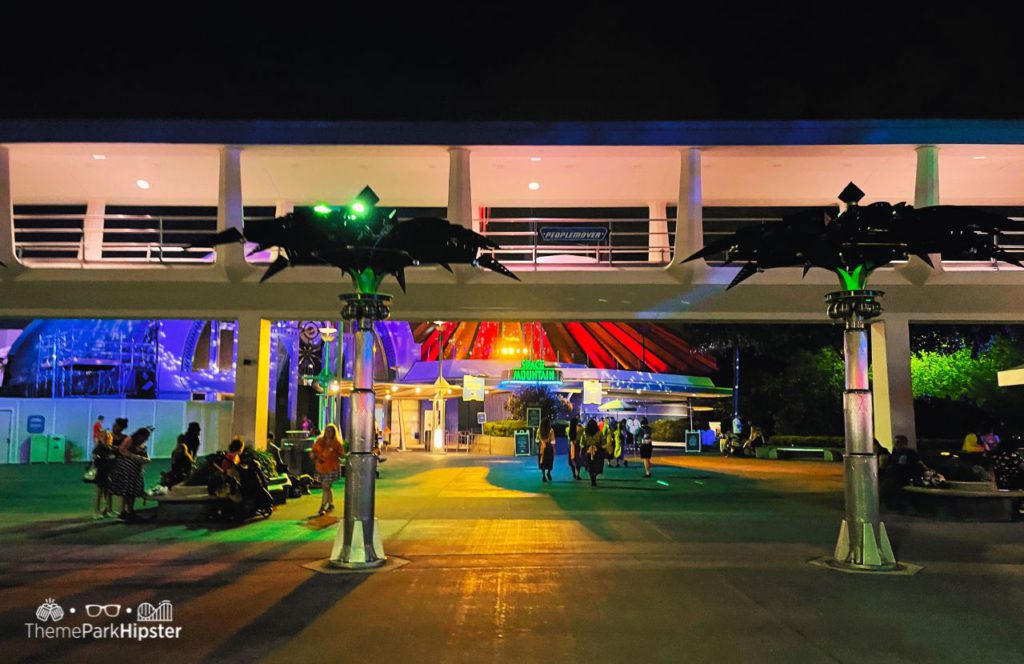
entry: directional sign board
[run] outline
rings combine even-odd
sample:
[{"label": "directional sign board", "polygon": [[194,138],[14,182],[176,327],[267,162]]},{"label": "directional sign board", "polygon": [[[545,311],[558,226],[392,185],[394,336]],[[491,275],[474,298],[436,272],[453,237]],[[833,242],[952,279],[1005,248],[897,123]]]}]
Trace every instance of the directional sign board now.
[{"label": "directional sign board", "polygon": [[485,393],[485,381],[484,377],[478,376],[465,375],[463,378],[463,401],[484,401]]}]

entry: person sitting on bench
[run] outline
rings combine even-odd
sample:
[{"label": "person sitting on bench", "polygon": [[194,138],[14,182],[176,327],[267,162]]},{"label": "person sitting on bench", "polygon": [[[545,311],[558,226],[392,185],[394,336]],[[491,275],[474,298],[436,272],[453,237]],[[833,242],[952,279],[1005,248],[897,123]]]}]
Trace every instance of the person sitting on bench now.
[{"label": "person sitting on bench", "polygon": [[194,460],[191,454],[187,439],[185,434],[180,434],[177,439],[177,444],[171,455],[171,467],[170,471],[162,474],[161,480],[161,484],[169,488],[186,481],[192,473],[194,466]]},{"label": "person sitting on bench", "polygon": [[901,499],[903,487],[921,480],[926,469],[916,450],[910,447],[908,438],[904,435],[896,435],[893,440],[893,449],[884,474],[881,479],[880,486],[880,496],[884,505],[891,509],[896,509]]},{"label": "person sitting on bench", "polygon": [[749,438],[743,443],[744,456],[755,456],[757,447],[761,447],[767,444],[767,442],[762,430],[759,426],[751,425]]},{"label": "person sitting on bench", "polygon": [[1001,490],[1024,490],[1024,455],[1020,452],[1018,442],[1007,436],[1006,441],[1001,441],[991,454],[992,468],[995,477],[997,488]]}]

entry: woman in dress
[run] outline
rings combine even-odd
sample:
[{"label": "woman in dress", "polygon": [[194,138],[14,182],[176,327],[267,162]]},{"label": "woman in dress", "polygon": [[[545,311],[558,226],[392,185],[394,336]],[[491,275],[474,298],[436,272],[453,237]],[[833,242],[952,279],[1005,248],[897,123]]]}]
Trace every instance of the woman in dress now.
[{"label": "woman in dress", "polygon": [[318,517],[334,510],[332,484],[340,478],[340,459],[344,452],[342,441],[337,428],[334,424],[328,424],[321,435],[315,441],[310,454],[315,463],[316,477],[322,488],[321,504],[318,513]]},{"label": "woman in dress", "polygon": [[568,462],[574,479],[577,480],[581,479],[580,470],[582,466],[583,458],[580,445],[580,436],[581,430],[579,426],[579,418],[574,416],[570,421],[567,430],[568,445],[569,449]]},{"label": "woman in dress", "polygon": [[117,453],[112,445],[113,437],[110,431],[102,430],[95,437],[96,443],[92,451],[92,459],[96,474],[94,482],[96,487],[96,493],[94,501],[94,519],[108,518],[112,516],[112,499],[110,491],[110,474],[117,457]]},{"label": "woman in dress", "polygon": [[113,467],[110,478],[111,493],[120,497],[119,505],[120,509],[118,518],[123,521],[129,521],[136,518],[134,507],[135,499],[144,495],[144,479],[143,472],[144,466],[151,461],[145,446],[151,434],[150,428],[140,428],[129,437],[125,437],[118,449],[118,455]]},{"label": "woman in dress", "polygon": [[539,457],[538,460],[543,482],[552,481],[551,472],[553,467],[555,448],[555,434],[549,419],[543,419],[539,428],[538,437],[539,446],[538,453]]},{"label": "woman in dress", "polygon": [[584,457],[587,461],[587,467],[591,482],[591,486],[597,487],[596,477],[604,472],[605,439],[594,419],[590,419],[585,428],[582,438],[581,446]]},{"label": "woman in dress", "polygon": [[646,417],[640,419],[640,425],[636,435],[639,445],[639,451],[645,470],[645,477],[651,477],[653,446],[653,433]]}]

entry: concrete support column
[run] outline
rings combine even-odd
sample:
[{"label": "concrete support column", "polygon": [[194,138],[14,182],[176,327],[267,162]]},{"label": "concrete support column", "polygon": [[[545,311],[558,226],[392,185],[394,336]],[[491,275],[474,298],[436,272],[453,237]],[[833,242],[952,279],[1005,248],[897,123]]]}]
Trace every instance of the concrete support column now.
[{"label": "concrete support column", "polygon": [[221,370],[219,352],[221,326],[219,321],[215,320],[211,320],[209,324],[210,328],[209,359],[209,364],[210,370],[215,372]]},{"label": "concrete support column", "polygon": [[87,204],[86,214],[83,223],[83,254],[81,258],[87,262],[99,262],[102,258],[102,248],[105,220],[105,201],[99,200],[89,200]]},{"label": "concrete support column", "polygon": [[[673,251],[673,263],[678,265],[686,258],[703,247],[703,238],[701,152],[700,148],[691,147],[682,149],[676,228]],[[686,265],[694,270],[706,269],[706,264],[702,259]]]},{"label": "concrete support column", "polygon": [[[340,331],[338,342],[338,361],[336,369],[336,374],[340,380],[352,380],[355,361],[355,338],[354,334],[355,328],[351,321],[339,321],[338,326]],[[340,424],[339,429],[346,441],[351,440],[353,434],[352,429],[352,400],[350,396],[339,399],[338,420]]]},{"label": "concrete support column", "polygon": [[[939,170],[938,147],[933,145],[921,145],[916,148],[916,168],[914,198],[914,207],[919,208],[939,205],[940,201],[939,190]],[[929,267],[926,263],[916,256],[909,257],[907,264],[897,270],[909,281],[917,285],[922,285],[936,274],[942,272],[941,254],[930,254],[929,257],[934,267]]]},{"label": "concrete support column", "polygon": [[237,354],[232,433],[245,439],[246,444],[261,450],[266,448],[266,439],[268,416],[270,371],[271,321],[256,314],[247,314],[238,318],[237,333]]},{"label": "concrete support column", "polygon": [[[221,231],[233,228],[244,231],[244,212],[242,198],[240,161],[241,148],[234,146],[223,146],[220,151],[219,190],[217,222],[217,230]],[[231,280],[240,280],[250,271],[246,261],[244,247],[242,243],[219,246],[216,251],[216,265],[222,268]]]},{"label": "concrete support column", "polygon": [[[940,205],[939,184],[939,162],[938,147],[934,145],[924,145],[916,147],[916,168],[914,206],[916,208],[935,206]],[[934,272],[941,272],[943,268],[940,254],[930,254]]]},{"label": "concrete support column", "polygon": [[[294,211],[294,203],[290,201],[277,200],[275,206],[274,218],[279,218],[291,213]],[[272,261],[277,259],[282,253],[279,247],[270,248],[270,260]],[[248,254],[250,250],[247,243],[246,253]]]},{"label": "concrete support column", "polygon": [[290,328],[284,333],[285,345],[288,351],[289,365],[289,372],[287,412],[288,423],[286,430],[299,429],[298,410],[298,393],[301,382],[301,377],[299,354],[300,336],[297,328]]},{"label": "concrete support column", "polygon": [[479,232],[479,221],[474,219],[472,201],[470,155],[469,150],[463,147],[450,147],[449,152],[449,182],[447,216],[451,222]]},{"label": "concrete support column", "polygon": [[915,208],[939,205],[939,176],[938,147],[933,145],[924,145],[916,147],[916,170],[914,204]]},{"label": "concrete support column", "polygon": [[875,436],[883,446],[892,449],[894,435],[906,435],[911,447],[916,447],[916,431],[911,377],[909,320],[886,316],[886,320],[871,322],[871,340]]},{"label": "concrete support column", "polygon": [[648,204],[649,214],[648,230],[649,234],[649,243],[648,261],[652,263],[663,264],[671,261],[671,251],[668,232],[667,209],[666,202],[652,202]]},{"label": "concrete support column", "polygon": [[0,267],[0,278],[14,276],[23,268],[23,264],[17,259],[15,250],[13,206],[11,184],[10,157],[8,148],[0,146],[0,263],[5,264],[6,268]]}]

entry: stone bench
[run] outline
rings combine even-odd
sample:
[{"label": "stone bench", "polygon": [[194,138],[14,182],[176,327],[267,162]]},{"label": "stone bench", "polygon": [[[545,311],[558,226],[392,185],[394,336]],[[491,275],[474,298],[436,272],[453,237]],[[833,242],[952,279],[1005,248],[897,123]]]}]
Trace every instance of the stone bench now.
[{"label": "stone bench", "polygon": [[763,446],[755,448],[755,457],[762,459],[784,459],[796,456],[809,456],[817,458],[821,458],[826,461],[836,461],[842,459],[844,451],[840,448],[812,447],[784,446]]},{"label": "stone bench", "polygon": [[149,497],[157,503],[156,514],[156,521],[206,521],[213,513],[220,499],[214,496],[210,496],[206,486],[198,486],[176,485],[165,494]]},{"label": "stone bench", "polygon": [[906,512],[913,515],[968,521],[1013,521],[1021,518],[1021,506],[1024,501],[1024,491],[1005,491],[996,489],[990,482],[950,482],[950,488],[935,488],[911,486],[903,488],[904,497],[903,506]]},{"label": "stone bench", "polygon": [[[206,521],[215,513],[221,498],[210,496],[206,486],[177,485],[164,494],[147,497],[157,503],[156,520],[161,521]],[[283,504],[287,499],[292,484],[286,475],[268,479],[268,489],[275,505]]]}]

